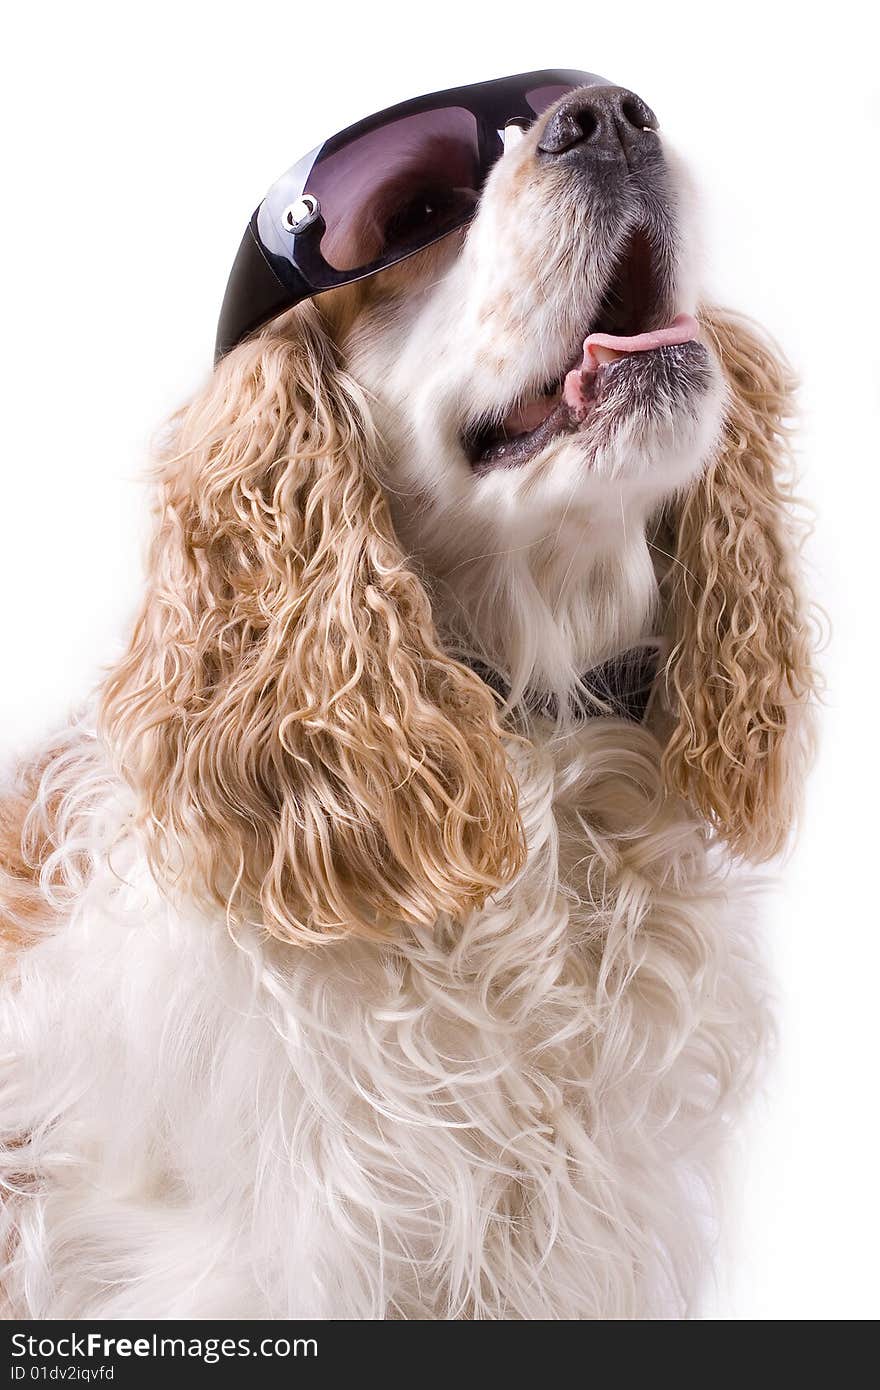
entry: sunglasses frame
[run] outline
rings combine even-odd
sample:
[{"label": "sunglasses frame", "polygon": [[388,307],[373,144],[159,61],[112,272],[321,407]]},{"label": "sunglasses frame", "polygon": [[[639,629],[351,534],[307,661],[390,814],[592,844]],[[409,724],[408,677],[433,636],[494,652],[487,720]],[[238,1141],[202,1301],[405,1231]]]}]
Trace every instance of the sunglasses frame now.
[{"label": "sunglasses frame", "polygon": [[[477,207],[468,209],[458,221],[398,252],[354,269],[335,269],[319,250],[326,226],[318,208],[310,207],[305,187],[312,170],[319,162],[374,131],[406,117],[455,107],[469,112],[476,120],[481,184],[504,149],[499,147],[504,128],[513,123],[532,123],[538,115],[527,99],[528,93],[540,87],[557,86],[569,89],[606,83],[604,77],[575,70],[552,69],[519,74],[424,95],[390,106],[349,126],[308,153],[275,182],[253,214],[241,242],[227,286],[217,331],[214,364],[274,316],[317,294],[365,278],[402,261],[467,225],[474,217]],[[303,218],[292,221],[290,211],[300,203],[304,208]]]}]

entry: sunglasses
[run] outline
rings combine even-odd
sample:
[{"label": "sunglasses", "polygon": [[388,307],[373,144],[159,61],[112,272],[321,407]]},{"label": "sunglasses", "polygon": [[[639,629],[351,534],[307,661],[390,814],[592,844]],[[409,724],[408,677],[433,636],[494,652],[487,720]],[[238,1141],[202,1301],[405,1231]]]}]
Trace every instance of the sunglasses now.
[{"label": "sunglasses", "polygon": [[399,262],[468,224],[473,219],[486,178],[504,149],[505,131],[511,126],[525,128],[563,96],[580,87],[605,83],[597,75],[569,70],[544,70],[451,89],[399,103],[352,125],[303,157],[274,184],[254,213],[243,238],[229,278],[217,332],[215,362],[276,315],[313,295],[366,277]]}]

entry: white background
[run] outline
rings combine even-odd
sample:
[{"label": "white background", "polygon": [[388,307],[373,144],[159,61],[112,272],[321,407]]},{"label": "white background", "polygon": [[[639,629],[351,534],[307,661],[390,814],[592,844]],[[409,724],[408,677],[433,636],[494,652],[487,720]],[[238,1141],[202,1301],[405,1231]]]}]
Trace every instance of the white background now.
[{"label": "white background", "polygon": [[763,321],[785,346],[803,379],[802,488],[819,513],[811,554],[814,590],[832,617],[823,741],[802,836],[766,916],[780,994],[781,1046],[771,1085],[746,1143],[746,1195],[733,1221],[732,1271],[712,1304],[721,1319],[863,1319],[876,1317],[878,983],[877,727],[880,722],[877,611],[880,528],[878,478],[878,240],[876,182],[880,83],[869,65],[878,50],[865,5],[635,3],[579,5],[517,0],[385,4],[154,1],[147,5],[18,5],[4,23],[2,230],[3,461],[0,497],[1,755],[25,749],[84,696],[118,648],[137,595],[144,520],[143,470],[151,431],[208,373],[217,309],[245,221],[269,184],[304,151],[362,114],[423,91],[547,65],[587,68],[639,91],[696,170],[705,198],[709,291]]}]

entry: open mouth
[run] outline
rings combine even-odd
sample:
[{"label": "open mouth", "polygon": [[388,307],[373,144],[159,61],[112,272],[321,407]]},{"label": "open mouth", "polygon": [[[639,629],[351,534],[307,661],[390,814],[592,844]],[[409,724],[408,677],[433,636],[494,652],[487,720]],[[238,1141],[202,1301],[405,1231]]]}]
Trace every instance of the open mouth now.
[{"label": "open mouth", "polygon": [[558,434],[575,431],[587,421],[601,397],[606,368],[624,358],[680,345],[697,339],[698,325],[694,318],[683,313],[664,323],[663,294],[651,242],[642,230],[633,231],[613,268],[598,311],[579,354],[559,378],[526,397],[519,397],[500,419],[497,415],[471,429],[463,438],[464,449],[475,470],[522,465]]}]

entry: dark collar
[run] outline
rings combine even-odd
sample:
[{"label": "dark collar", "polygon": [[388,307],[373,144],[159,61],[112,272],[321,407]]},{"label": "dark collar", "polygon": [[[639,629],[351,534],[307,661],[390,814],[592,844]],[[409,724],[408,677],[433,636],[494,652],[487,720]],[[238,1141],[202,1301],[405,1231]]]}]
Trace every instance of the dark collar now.
[{"label": "dark collar", "polygon": [[[571,695],[571,710],[574,718],[615,717],[642,724],[645,718],[653,687],[660,666],[661,642],[652,640],[633,647],[589,670],[580,677],[581,691]],[[526,693],[526,704],[530,712],[555,720],[558,712],[556,697],[533,691]],[[489,667],[477,661],[468,661],[468,665],[505,700],[509,694],[509,687],[500,675]],[[603,708],[594,704],[590,696],[602,702]]]}]

